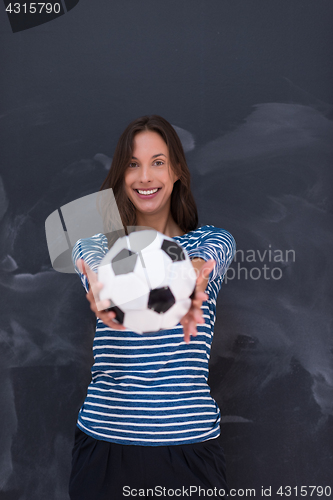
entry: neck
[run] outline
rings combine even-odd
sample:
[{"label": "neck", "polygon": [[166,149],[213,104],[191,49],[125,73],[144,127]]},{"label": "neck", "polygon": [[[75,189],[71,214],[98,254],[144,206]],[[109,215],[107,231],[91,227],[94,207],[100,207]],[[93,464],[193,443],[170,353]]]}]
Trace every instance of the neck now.
[{"label": "neck", "polygon": [[146,226],[156,230],[170,237],[182,235],[183,233],[179,227],[178,227],[173,218],[170,211],[167,213],[162,215],[160,214],[144,214],[137,212],[137,226]]}]

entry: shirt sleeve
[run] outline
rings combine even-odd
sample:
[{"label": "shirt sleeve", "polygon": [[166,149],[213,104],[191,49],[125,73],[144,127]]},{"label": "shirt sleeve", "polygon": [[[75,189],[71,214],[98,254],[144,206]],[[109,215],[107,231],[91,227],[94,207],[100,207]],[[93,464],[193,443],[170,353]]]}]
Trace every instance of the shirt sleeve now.
[{"label": "shirt sleeve", "polygon": [[202,233],[197,241],[197,246],[194,248],[187,251],[190,258],[200,258],[206,261],[214,259],[216,263],[214,269],[210,272],[208,283],[209,283],[220,278],[222,283],[225,274],[234,257],[236,249],[236,244],[234,238],[228,231],[210,225],[208,226],[204,226],[200,229]]},{"label": "shirt sleeve", "polygon": [[76,242],[73,248],[72,253],[72,259],[74,266],[75,270],[80,277],[82,283],[87,293],[89,290],[89,284],[87,279],[85,275],[79,271],[76,265],[76,261],[79,259],[83,259],[90,267],[93,271],[97,273],[98,266],[105,255],[108,251],[107,239],[105,235],[100,233],[90,238],[80,239]]}]

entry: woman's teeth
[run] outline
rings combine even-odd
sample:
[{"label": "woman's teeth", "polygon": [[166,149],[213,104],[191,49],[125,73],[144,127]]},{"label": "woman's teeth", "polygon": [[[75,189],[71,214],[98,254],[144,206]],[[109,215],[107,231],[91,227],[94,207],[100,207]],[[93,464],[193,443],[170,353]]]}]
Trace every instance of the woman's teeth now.
[{"label": "woman's teeth", "polygon": [[141,190],[137,190],[139,194],[145,195],[149,195],[154,193],[158,191],[158,188],[155,189],[146,191]]}]

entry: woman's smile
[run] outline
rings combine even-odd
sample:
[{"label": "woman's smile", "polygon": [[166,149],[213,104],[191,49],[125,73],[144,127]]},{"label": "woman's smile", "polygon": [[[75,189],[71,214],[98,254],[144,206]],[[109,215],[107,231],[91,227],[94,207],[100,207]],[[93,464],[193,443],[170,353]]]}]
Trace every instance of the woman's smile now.
[{"label": "woman's smile", "polygon": [[124,181],[124,185],[127,195],[137,210],[137,215],[142,225],[150,223],[145,217],[157,216],[167,218],[170,208],[170,199],[174,184],[178,178],[175,174],[170,163],[168,147],[161,135],[154,131],[143,131],[135,135],[133,142],[133,151],[131,161],[125,172]]},{"label": "woman's smile", "polygon": [[161,189],[162,188],[151,188],[149,189],[135,189],[135,190],[140,198],[143,199],[151,199],[156,196]]}]

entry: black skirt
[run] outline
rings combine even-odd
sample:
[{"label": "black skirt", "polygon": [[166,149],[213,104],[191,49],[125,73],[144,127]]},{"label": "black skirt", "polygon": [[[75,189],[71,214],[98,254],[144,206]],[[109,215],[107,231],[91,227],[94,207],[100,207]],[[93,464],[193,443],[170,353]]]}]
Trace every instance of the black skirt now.
[{"label": "black skirt", "polygon": [[135,497],[152,498],[187,498],[196,499],[208,497],[218,499],[226,497],[229,491],[226,482],[224,453],[218,438],[192,444],[167,446],[155,446],[123,445],[95,439],[76,428],[75,435],[75,442],[72,454],[72,469],[69,486],[69,493],[71,500],[122,500]]}]

